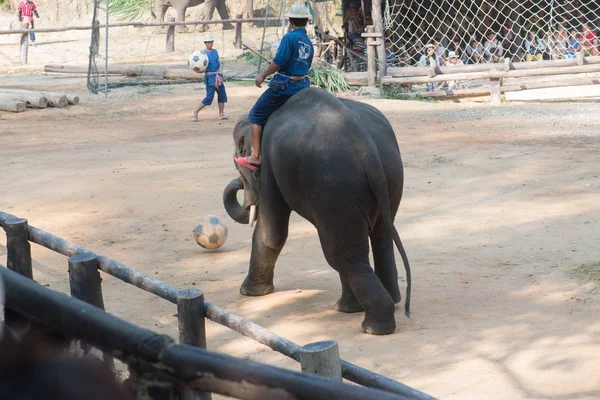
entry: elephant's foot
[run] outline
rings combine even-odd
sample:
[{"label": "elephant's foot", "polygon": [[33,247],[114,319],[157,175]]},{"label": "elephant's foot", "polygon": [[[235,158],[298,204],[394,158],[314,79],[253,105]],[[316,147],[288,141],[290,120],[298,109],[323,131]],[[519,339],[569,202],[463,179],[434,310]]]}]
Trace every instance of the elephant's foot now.
[{"label": "elephant's foot", "polygon": [[394,317],[387,321],[376,321],[367,317],[361,324],[362,331],[367,334],[376,335],[385,335],[394,333],[396,329],[396,325]]},{"label": "elephant's foot", "polygon": [[233,24],[229,23],[224,23],[223,26],[222,30],[233,30],[235,28]]},{"label": "elephant's foot", "polygon": [[343,294],[337,301],[334,306],[335,310],[346,313],[354,313],[363,311],[363,308],[357,300],[354,295],[345,295]]},{"label": "elephant's foot", "polygon": [[188,32],[188,28],[186,26],[182,25],[178,25],[175,27],[175,31],[178,33],[186,33]]},{"label": "elephant's foot", "polygon": [[269,294],[274,292],[274,285],[271,283],[264,283],[260,284],[254,283],[246,279],[240,288],[240,293],[245,296],[261,296]]},{"label": "elephant's foot", "polygon": [[202,33],[208,31],[208,26],[206,25],[199,25],[198,24],[197,31]]}]

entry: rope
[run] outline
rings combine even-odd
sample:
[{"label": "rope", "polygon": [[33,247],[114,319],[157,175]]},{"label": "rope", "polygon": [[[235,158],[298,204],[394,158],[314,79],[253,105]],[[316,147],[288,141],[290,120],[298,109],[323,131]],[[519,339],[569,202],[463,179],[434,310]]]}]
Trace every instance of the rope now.
[{"label": "rope", "polygon": [[[449,51],[456,51],[461,59],[466,63],[483,62],[503,62],[500,58],[509,57],[513,62],[529,60],[524,42],[529,38],[530,33],[536,34],[546,45],[541,57],[545,59],[557,59],[570,57],[573,51],[569,51],[569,39],[574,39],[573,44],[585,42],[583,24],[588,23],[591,29],[600,32],[600,2],[581,0],[540,0],[532,1],[510,0],[475,0],[468,2],[449,0],[432,1],[414,0],[386,0],[384,11],[384,28],[391,33],[387,38],[389,44],[395,55],[395,63],[399,66],[412,66],[416,64],[423,53],[422,47],[429,43],[435,43],[438,56],[445,61]],[[496,36],[494,45],[489,39],[488,34],[493,32]],[[470,56],[473,52],[482,53],[482,58]],[[495,53],[491,50],[495,47],[503,47]],[[577,31],[574,36],[570,32],[573,28]],[[596,53],[600,48],[588,51]],[[477,42],[473,48],[473,39]]]}]

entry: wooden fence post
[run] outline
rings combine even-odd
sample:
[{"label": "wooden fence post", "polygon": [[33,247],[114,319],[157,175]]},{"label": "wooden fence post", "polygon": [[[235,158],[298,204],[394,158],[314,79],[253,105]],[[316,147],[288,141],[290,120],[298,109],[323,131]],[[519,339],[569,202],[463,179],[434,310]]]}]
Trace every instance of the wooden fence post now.
[{"label": "wooden fence post", "polygon": [[[89,253],[80,253],[68,258],[70,290],[72,297],[86,302],[103,310],[105,309],[103,300],[101,284],[102,280],[98,270],[98,262],[95,254]],[[114,371],[114,360],[104,352],[103,357],[104,361],[109,368]],[[101,352],[86,344],[81,345],[84,355],[93,352]]]},{"label": "wooden fence post", "polygon": [[[235,27],[235,38],[234,47],[237,49],[242,49],[242,22],[236,22]],[[235,19],[242,19],[242,14],[237,14]]]},{"label": "wooden fence post", "polygon": [[[175,51],[175,25],[169,25],[167,32],[166,39],[166,53],[170,53]],[[170,16],[169,21],[170,22],[175,22],[175,18]]]},{"label": "wooden fence post", "polygon": [[315,374],[339,381],[342,381],[342,373],[339,352],[339,348],[337,342],[333,341],[322,341],[305,345],[299,349],[299,353],[302,372]]},{"label": "wooden fence post", "polygon": [[[20,40],[20,60],[21,64],[27,64],[28,62],[28,52],[29,38],[29,34],[27,33],[23,33]],[[22,29],[28,29],[29,27],[29,23],[22,23],[21,26]]]},{"label": "wooden fence post", "polygon": [[9,221],[4,224],[4,229],[7,236],[7,268],[8,268],[30,279],[33,279],[31,251],[30,244],[28,238],[28,223],[26,219],[18,218]]},{"label": "wooden fence post", "polygon": [[383,0],[372,0],[372,12],[373,24],[376,32],[380,34],[380,41],[377,47],[378,67],[378,82],[380,83],[385,75],[387,70],[386,59],[385,37],[383,25],[383,17],[382,6]]},{"label": "wooden fence post", "polygon": [[[205,319],[204,314],[205,308],[203,291],[194,289],[189,289],[180,291],[177,296],[177,304],[179,328],[179,343],[198,347],[206,349],[206,342]],[[211,394],[207,392],[201,392],[191,389],[185,390],[182,394],[184,400],[211,400]]]},{"label": "wooden fence post", "polygon": [[[501,105],[501,92],[502,78],[498,77],[491,76],[490,81],[490,101],[492,106],[497,106]],[[496,70],[491,70],[492,74],[499,71]]]},{"label": "wooden fence post", "polygon": [[[368,82],[368,86],[375,86],[377,77],[376,47],[372,44],[373,40],[371,37],[367,37],[367,68]],[[366,33],[374,33],[374,26],[366,26]]]},{"label": "wooden fence post", "polygon": [[[30,279],[33,279],[32,266],[31,249],[28,237],[28,223],[26,219],[18,218],[7,221],[3,226],[7,237],[6,248],[7,246],[7,268],[15,272]],[[5,320],[7,325],[16,330],[25,329],[28,325],[28,319],[21,315],[9,309],[5,309]]]}]

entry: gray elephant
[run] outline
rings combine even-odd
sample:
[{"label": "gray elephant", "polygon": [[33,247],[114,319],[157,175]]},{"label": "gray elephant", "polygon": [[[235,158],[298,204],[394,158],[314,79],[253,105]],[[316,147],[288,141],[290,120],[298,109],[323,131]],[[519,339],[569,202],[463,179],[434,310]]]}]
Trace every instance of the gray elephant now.
[{"label": "gray elephant", "polygon": [[[388,334],[395,331],[395,304],[401,300],[394,254],[394,242],[402,257],[407,277],[407,293],[404,312],[409,315],[411,278],[408,259],[393,221],[401,200],[403,188],[403,166],[394,130],[380,111],[366,104],[337,98],[320,89],[308,88],[291,97],[287,103],[270,116],[265,126],[262,141],[263,163],[258,173],[236,164],[240,176],[229,183],[222,196],[227,214],[239,223],[251,223],[257,213],[257,224],[253,237],[249,272],[240,290],[243,295],[254,296],[265,295],[274,291],[273,279],[275,263],[287,238],[290,213],[294,211],[316,226],[326,260],[340,275],[342,293],[335,306],[338,311],[351,313],[365,310],[362,331],[372,334]],[[244,118],[234,128],[235,156],[249,155],[252,144],[248,120]],[[369,264],[369,240],[373,251],[374,271]],[[240,206],[236,194],[244,189],[244,203]]]},{"label": "gray elephant", "polygon": [[[224,0],[155,0],[155,13],[159,22],[163,23],[164,21],[165,15],[169,7],[173,7],[176,11],[176,21],[181,22],[185,21],[185,14],[188,7],[194,7],[204,3],[203,17],[202,20],[211,20],[216,7],[219,14],[220,18],[224,20],[229,19],[228,11]],[[223,29],[233,29],[233,25],[227,23],[223,25]],[[178,26],[177,31],[184,31],[186,30],[185,26]],[[206,30],[206,25],[200,25],[199,28],[202,31]]]}]

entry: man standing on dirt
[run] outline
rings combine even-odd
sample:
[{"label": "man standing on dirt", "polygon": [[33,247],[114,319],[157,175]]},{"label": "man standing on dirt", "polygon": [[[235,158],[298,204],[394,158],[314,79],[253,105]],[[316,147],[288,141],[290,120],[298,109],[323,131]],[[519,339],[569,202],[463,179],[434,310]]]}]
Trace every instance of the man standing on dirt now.
[{"label": "man standing on dirt", "polygon": [[[40,18],[36,6],[33,2],[29,0],[25,0],[20,2],[18,6],[18,12],[19,22],[25,24],[29,24],[30,29],[34,29],[34,24],[33,13],[38,18]],[[30,31],[30,40],[35,47],[35,33]]]},{"label": "man standing on dirt", "polygon": [[255,85],[260,88],[267,76],[276,73],[269,84],[269,88],[263,93],[249,113],[248,118],[250,125],[252,140],[251,156],[247,157],[236,157],[235,162],[252,170],[258,170],[262,162],[261,153],[261,140],[263,127],[270,115],[280,107],[297,92],[310,86],[310,81],[306,76],[310,68],[314,54],[314,49],[305,28],[311,16],[307,8],[297,1],[292,6],[287,15],[291,31],[282,38],[276,56],[263,73],[256,78]]}]

